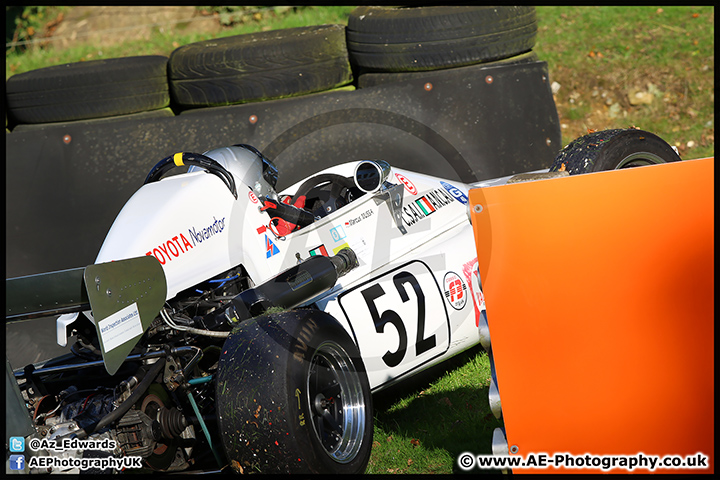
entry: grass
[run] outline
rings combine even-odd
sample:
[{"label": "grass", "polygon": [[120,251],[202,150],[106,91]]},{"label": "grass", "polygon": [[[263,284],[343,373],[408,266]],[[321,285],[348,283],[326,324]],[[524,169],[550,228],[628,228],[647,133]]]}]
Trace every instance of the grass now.
[{"label": "grass", "polygon": [[[540,58],[548,63],[551,82],[556,82],[561,86],[555,97],[561,123],[564,144],[592,129],[625,128],[633,125],[657,134],[669,143],[678,147],[682,158],[688,159],[714,155],[714,6],[694,7],[562,7],[537,7],[538,31],[535,50]],[[651,104],[631,105],[628,97],[634,90],[651,93]]]},{"label": "grass", "polygon": [[[624,128],[633,125],[657,134],[678,148],[684,159],[714,155],[714,7],[562,7],[537,7],[538,32],[535,50],[540,58],[548,63],[551,81],[561,86],[555,97],[565,144],[591,129]],[[440,366],[417,375],[406,384],[375,395],[375,433],[368,473],[463,473],[454,465],[458,455],[464,451],[489,455],[492,432],[500,424],[490,412],[487,398],[490,370],[488,356],[477,346]],[[37,48],[6,54],[6,76],[50,65],[92,59],[151,54],[169,55],[177,46],[211,38],[206,34],[158,31],[152,40],[112,46],[79,46],[61,51]],[[291,14],[277,14],[226,29],[219,36],[234,35],[262,30],[331,23],[347,24],[347,17],[353,6],[300,8]],[[652,104],[631,105],[628,96],[632,89],[650,92],[653,98]]]},{"label": "grass", "polygon": [[25,50],[6,51],[6,80],[12,75],[48,66],[73,62],[138,55],[162,55],[169,56],[178,46],[210,39],[257,32],[262,30],[291,28],[309,25],[334,24],[347,24],[348,14],[355,8],[350,6],[322,7],[307,6],[279,13],[267,12],[257,20],[253,18],[243,23],[238,23],[223,29],[219,34],[184,32],[188,27],[181,24],[176,28],[160,29],[156,27],[153,36],[148,40],[129,41],[115,45],[80,44],[71,48],[63,49],[53,48],[51,43],[45,48],[29,48]]},{"label": "grass", "polygon": [[458,455],[467,451],[477,454],[492,454],[491,441],[493,429],[502,425],[491,413],[488,401],[488,388],[490,381],[490,364],[488,355],[479,347],[474,347],[443,364],[419,374],[407,383],[376,394],[374,398],[375,414],[374,440],[369,464],[366,473],[379,474],[412,474],[425,473],[442,474],[465,473],[455,465]]}]

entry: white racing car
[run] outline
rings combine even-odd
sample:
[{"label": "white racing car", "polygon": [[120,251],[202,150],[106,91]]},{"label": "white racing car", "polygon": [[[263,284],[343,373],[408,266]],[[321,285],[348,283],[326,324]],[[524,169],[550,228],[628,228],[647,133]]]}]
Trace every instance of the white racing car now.
[{"label": "white racing car", "polygon": [[[78,471],[79,459],[134,457],[144,468],[160,471],[201,470],[356,473],[366,470],[374,432],[371,394],[481,342],[488,347],[487,321],[469,210],[468,191],[470,187],[506,184],[508,177],[472,186],[395,168],[380,160],[351,161],[329,168],[279,193],[274,190],[278,171],[256,148],[237,144],[200,154],[180,153],[160,161],[118,215],[93,265],[83,268],[7,280],[8,320],[61,313],[56,325],[59,345],[76,336],[72,354],[14,371],[21,408],[8,404],[8,415],[25,416],[33,431],[25,440],[39,446],[32,454],[78,460],[54,471]],[[615,164],[600,161],[601,149],[581,159],[570,145],[555,170],[591,171],[593,162],[605,168],[675,160],[670,146],[638,147],[637,131],[603,136],[601,142],[614,147],[629,144]],[[60,451],[52,448],[64,439],[95,442]],[[165,176],[173,167],[189,165],[187,173]],[[48,293],[41,299],[22,292],[41,290]],[[31,472],[48,471],[27,459]]]}]

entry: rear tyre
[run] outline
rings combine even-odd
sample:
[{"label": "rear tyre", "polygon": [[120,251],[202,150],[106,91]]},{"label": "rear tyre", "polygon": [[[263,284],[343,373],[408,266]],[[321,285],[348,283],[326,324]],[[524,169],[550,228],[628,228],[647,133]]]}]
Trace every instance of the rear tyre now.
[{"label": "rear tyre", "polygon": [[649,132],[636,129],[612,129],[588,134],[573,141],[564,148],[556,157],[549,171],[567,170],[571,175],[578,174],[636,167],[640,166],[680,161],[681,159],[671,146],[659,137]]},{"label": "rear tyre", "polygon": [[243,323],[225,342],[218,369],[217,392],[218,421],[225,452],[232,468],[237,472],[290,473],[363,473],[369,460],[373,429],[372,401],[367,376],[357,348],[340,324],[331,316],[321,311],[297,310],[259,317]]}]

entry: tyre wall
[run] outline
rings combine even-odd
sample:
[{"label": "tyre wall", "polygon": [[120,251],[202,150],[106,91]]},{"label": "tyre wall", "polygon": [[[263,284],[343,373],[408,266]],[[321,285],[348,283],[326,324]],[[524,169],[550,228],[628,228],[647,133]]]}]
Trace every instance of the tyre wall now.
[{"label": "tyre wall", "polygon": [[[380,158],[398,167],[465,182],[469,182],[549,167],[561,146],[558,116],[549,86],[547,67],[530,49],[534,41],[534,9],[473,7],[473,13],[458,17],[448,6],[395,9],[362,7],[351,14],[348,26],[327,25],[245,35],[181,46],[168,57],[155,56],[102,60],[41,69],[9,78],[6,91],[10,130],[6,135],[6,277],[12,277],[91,264],[115,216],[158,160],[179,151],[201,152],[223,145],[246,143],[258,148],[279,167],[281,189],[309,174],[338,163],[366,158]],[[370,66],[359,53],[365,47],[356,43],[373,44],[373,61],[388,55],[403,67]],[[452,44],[464,52],[461,59],[442,63],[435,54]],[[397,43],[412,43],[432,46],[430,52],[413,48],[396,59]],[[433,26],[451,18],[449,31],[417,30],[431,17]],[[399,32],[384,54],[378,47],[389,26]],[[478,41],[496,44],[493,53],[477,46]],[[467,26],[456,18],[470,18]],[[65,95],[66,89],[82,94]],[[422,59],[420,68],[412,59]]]}]

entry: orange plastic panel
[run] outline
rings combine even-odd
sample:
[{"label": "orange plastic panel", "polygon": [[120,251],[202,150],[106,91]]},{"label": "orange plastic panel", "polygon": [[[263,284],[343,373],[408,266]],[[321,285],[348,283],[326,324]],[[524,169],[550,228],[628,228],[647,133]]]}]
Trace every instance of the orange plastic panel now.
[{"label": "orange plastic panel", "polygon": [[[709,456],[709,470],[688,470],[699,473],[714,472],[714,213],[713,158],[634,168],[470,190],[470,204],[483,206],[473,217],[479,264],[508,445],[519,447],[518,455],[531,453],[614,454],[692,455],[701,452]],[[513,469],[513,473],[598,472],[591,470]]]}]

